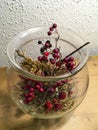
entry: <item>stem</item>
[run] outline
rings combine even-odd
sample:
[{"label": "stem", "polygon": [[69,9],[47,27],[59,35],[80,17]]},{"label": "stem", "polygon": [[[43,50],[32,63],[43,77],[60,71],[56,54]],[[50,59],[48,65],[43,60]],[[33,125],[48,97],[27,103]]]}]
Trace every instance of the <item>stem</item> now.
[{"label": "stem", "polygon": [[86,43],[78,48],[74,51],[69,54],[64,58],[66,58],[72,55],[81,49],[85,46],[91,43],[89,42]]},{"label": "stem", "polygon": [[57,48],[57,43],[60,38],[60,36],[56,28],[55,31],[58,36],[56,39],[56,44],[55,48]]},{"label": "stem", "polygon": [[[81,49],[85,46],[91,43],[89,42],[86,43],[78,48],[74,51],[67,55],[64,59],[67,58]],[[54,70],[54,75],[61,67],[62,66],[58,67],[58,68]],[[61,65],[63,63],[61,60]]]}]

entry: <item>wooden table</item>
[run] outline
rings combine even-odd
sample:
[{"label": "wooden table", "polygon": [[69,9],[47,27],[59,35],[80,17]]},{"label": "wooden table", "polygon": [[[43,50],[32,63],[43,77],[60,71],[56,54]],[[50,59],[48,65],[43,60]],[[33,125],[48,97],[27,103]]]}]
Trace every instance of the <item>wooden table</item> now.
[{"label": "wooden table", "polygon": [[6,73],[6,68],[1,68],[0,71],[0,130],[98,130],[98,56],[93,56],[95,57],[90,57],[88,62],[88,66],[90,78],[89,88],[87,94],[85,98],[81,104],[76,110],[69,120],[65,121],[64,118],[60,119],[53,120],[47,120],[33,119],[29,116],[20,111],[16,105],[12,101],[8,92],[7,78]]}]

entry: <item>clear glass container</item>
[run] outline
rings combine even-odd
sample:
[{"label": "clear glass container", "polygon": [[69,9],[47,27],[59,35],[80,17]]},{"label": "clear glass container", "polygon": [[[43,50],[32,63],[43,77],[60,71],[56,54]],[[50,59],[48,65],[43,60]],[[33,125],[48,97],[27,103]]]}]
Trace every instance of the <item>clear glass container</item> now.
[{"label": "clear glass container", "polygon": [[[88,52],[87,47],[85,47],[73,54],[73,56],[76,60],[77,64],[75,68],[70,72],[55,76],[51,76],[37,75],[29,72],[21,67],[19,63],[22,59],[22,57],[17,56],[16,50],[26,50],[26,52],[27,56],[31,57],[35,60],[37,60],[37,58],[40,54],[40,46],[36,43],[38,43],[38,40],[44,41],[49,40],[53,43],[55,43],[55,39],[58,37],[54,34],[48,37],[47,33],[48,27],[39,27],[35,28],[32,28],[23,32],[22,32],[14,38],[9,42],[7,50],[7,54],[9,58],[9,66],[7,70],[8,75],[9,87],[10,93],[13,100],[19,107],[20,109],[26,113],[27,113],[33,117],[39,118],[42,119],[46,119],[57,118],[69,115],[77,108],[84,98],[86,94],[88,88],[89,78],[87,66]],[[58,27],[58,30],[60,37],[58,41],[58,45],[60,48],[62,55],[62,57],[64,57],[72,52],[82,45],[84,44],[84,40],[79,36],[75,33],[70,30],[66,29],[63,29]],[[28,103],[25,97],[31,97],[32,95],[32,101],[31,99]],[[52,44],[53,48],[55,44]]]}]

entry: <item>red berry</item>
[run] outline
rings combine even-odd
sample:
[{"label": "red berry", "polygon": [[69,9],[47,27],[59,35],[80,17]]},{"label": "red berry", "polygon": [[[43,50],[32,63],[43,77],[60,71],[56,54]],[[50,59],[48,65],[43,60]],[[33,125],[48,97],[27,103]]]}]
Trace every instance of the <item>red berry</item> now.
[{"label": "red berry", "polygon": [[72,57],[69,57],[68,61],[72,61],[70,62],[74,61],[74,57],[70,56]]},{"label": "red berry", "polygon": [[32,97],[33,93],[31,91],[29,94],[29,97]]},{"label": "red berry", "polygon": [[57,48],[53,50],[54,53],[58,53],[59,52],[59,48]]},{"label": "red berry", "polygon": [[42,61],[42,56],[39,56],[38,59],[38,61]]},{"label": "red berry", "polygon": [[47,52],[42,53],[45,54],[43,55],[47,57],[50,53],[46,51]]},{"label": "red berry", "polygon": [[57,61],[56,64],[56,66],[60,67],[61,66],[61,62],[59,61]]},{"label": "red berry", "polygon": [[51,64],[55,64],[56,63],[55,59],[50,58],[52,59],[50,59]]},{"label": "red berry", "polygon": [[53,104],[49,101],[48,100],[45,104],[45,108],[48,109],[52,109],[53,108]]},{"label": "red berry", "polygon": [[50,47],[50,43],[47,43],[46,41],[45,46],[46,47],[48,47],[46,48]]},{"label": "red berry", "polygon": [[53,32],[49,31],[46,33],[50,36],[52,33]]},{"label": "red berry", "polygon": [[55,88],[53,86],[49,91],[49,93],[51,93],[55,92]]},{"label": "red berry", "polygon": [[34,91],[34,88],[30,88],[29,91],[32,92]]},{"label": "red berry", "polygon": [[30,95],[27,93],[25,93],[24,96],[27,97]]},{"label": "red berry", "polygon": [[29,103],[32,99],[32,97],[28,97],[27,100]]},{"label": "red berry", "polygon": [[58,81],[57,84],[57,86],[62,86],[64,84],[60,81]]},{"label": "red berry", "polygon": [[59,58],[61,56],[57,53],[54,53],[53,56],[55,58]]},{"label": "red berry", "polygon": [[35,87],[38,89],[40,89],[40,85],[38,83]]},{"label": "red berry", "polygon": [[54,110],[57,111],[62,109],[62,105],[60,103],[56,103],[54,106]]},{"label": "red berry", "polygon": [[45,56],[43,56],[42,59],[43,61],[47,61],[47,57]]},{"label": "red berry", "polygon": [[55,28],[57,27],[57,24],[55,22],[52,27]]},{"label": "red berry", "polygon": [[59,94],[59,99],[61,99],[61,100],[66,98],[66,92],[62,92],[60,93]]},{"label": "red berry", "polygon": [[67,83],[69,81],[66,79],[61,81],[63,82],[61,83]]},{"label": "red berry", "polygon": [[38,89],[41,91],[39,92],[44,92],[44,89],[42,88]]}]

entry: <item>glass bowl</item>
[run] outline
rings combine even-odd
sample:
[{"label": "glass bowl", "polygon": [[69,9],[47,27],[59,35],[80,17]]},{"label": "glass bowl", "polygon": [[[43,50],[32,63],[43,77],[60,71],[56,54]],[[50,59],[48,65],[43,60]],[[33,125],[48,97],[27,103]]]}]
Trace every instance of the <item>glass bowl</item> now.
[{"label": "glass bowl", "polygon": [[[38,45],[38,41],[42,41],[44,42],[47,40],[51,41],[52,45],[51,49],[55,47],[55,44],[57,36],[56,34],[49,36],[47,34],[48,27],[35,27],[37,28],[32,28],[23,32],[19,34],[9,42],[7,50],[7,54],[9,59],[9,65],[7,70],[9,86],[10,93],[13,100],[18,106],[21,110],[35,118],[46,119],[58,118],[69,115],[77,108],[84,98],[86,94],[88,87],[89,80],[89,76],[86,63],[87,63],[88,57],[88,52],[87,47],[85,47],[73,54],[73,56],[76,62],[76,67],[72,70],[66,73],[65,72],[58,75],[47,76],[45,75],[37,75],[26,70],[21,67],[20,63],[23,57],[19,57],[16,52],[18,50],[22,51],[25,50],[27,56],[33,58],[31,59],[37,60],[39,55],[40,55],[40,51],[39,51],[41,47],[42,46]],[[60,37],[58,41],[58,45],[63,58],[84,44],[84,40],[78,35],[70,30],[58,27],[58,30]],[[47,72],[48,74],[48,68],[47,70],[46,74]]]}]

